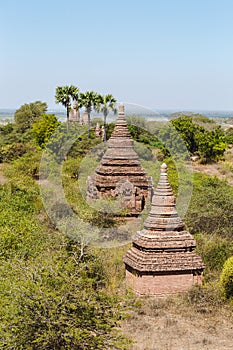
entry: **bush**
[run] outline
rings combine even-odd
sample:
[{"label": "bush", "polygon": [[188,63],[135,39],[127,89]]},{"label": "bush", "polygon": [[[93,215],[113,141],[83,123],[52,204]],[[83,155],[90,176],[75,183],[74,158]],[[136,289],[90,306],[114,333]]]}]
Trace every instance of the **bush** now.
[{"label": "bush", "polygon": [[[194,123],[192,118],[188,116],[183,116],[171,121],[171,124],[179,134],[183,140],[188,151],[192,154],[198,154],[200,157],[202,162],[205,163],[220,159],[223,155],[227,147],[226,139],[223,131],[220,126],[219,126],[212,130],[209,130],[201,126]],[[174,132],[170,131],[168,149],[169,151],[174,148],[174,144],[178,150],[179,149],[177,146],[177,136]],[[165,129],[169,129],[168,125]]]},{"label": "bush", "polygon": [[194,174],[194,184],[192,197],[188,211],[185,220],[192,234],[199,233],[206,233],[212,235],[218,235],[221,237],[232,239],[233,225],[233,214],[232,210],[233,204],[233,188],[224,181],[220,180],[216,177],[209,176],[199,173]]},{"label": "bush", "polygon": [[57,117],[53,114],[44,114],[32,124],[33,135],[34,135],[37,144],[42,148],[44,148],[47,143],[48,143],[49,139],[56,129],[60,124],[58,121]]},{"label": "bush", "polygon": [[0,148],[0,162],[9,162],[18,158],[25,154],[30,148],[30,145],[28,145],[24,143],[17,142],[13,142],[12,144],[7,145]]},{"label": "bush", "polygon": [[204,286],[200,285],[194,285],[188,292],[184,297],[188,303],[194,306],[197,312],[202,313],[211,312],[223,302],[221,295],[221,292],[219,286],[215,284],[209,284]]},{"label": "bush", "polygon": [[224,264],[220,279],[221,284],[223,289],[224,296],[227,300],[228,299],[233,297],[233,256],[232,256],[226,260]]},{"label": "bush", "polygon": [[200,234],[195,236],[197,243],[197,251],[202,257],[206,267],[205,270],[205,280],[216,280],[220,274],[220,273],[227,258],[229,258],[233,253],[233,242],[229,239],[222,238],[216,235],[215,236],[204,234]]},{"label": "bush", "polygon": [[99,258],[88,253],[80,261],[78,245],[64,245],[65,241],[61,245],[56,247],[58,251],[48,251],[31,261],[12,261],[12,265],[6,265],[1,268],[4,272],[1,277],[0,302],[1,319],[0,336],[0,347],[6,349],[39,349],[43,350],[52,349],[81,349],[86,350],[93,349],[106,349],[115,348],[113,343],[118,343],[121,338],[115,328],[121,315],[120,306],[116,299],[103,291],[102,287],[105,283],[105,279],[102,262]]},{"label": "bush", "polygon": [[26,150],[22,156],[17,159],[13,160],[10,167],[6,170],[6,175],[12,179],[20,179],[20,177],[26,179],[26,177],[30,177],[36,179],[40,178],[39,177],[39,169],[41,157],[41,151],[38,150],[34,147],[30,147],[32,148],[27,147]]},{"label": "bush", "polygon": [[227,129],[225,133],[227,143],[229,144],[233,144],[233,127],[231,127]]}]

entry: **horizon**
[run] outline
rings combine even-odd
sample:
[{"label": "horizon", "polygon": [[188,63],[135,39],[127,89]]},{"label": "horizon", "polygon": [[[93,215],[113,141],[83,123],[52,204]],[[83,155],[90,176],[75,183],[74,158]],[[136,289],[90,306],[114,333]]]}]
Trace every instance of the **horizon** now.
[{"label": "horizon", "polygon": [[[23,104],[38,100],[46,101],[50,109],[56,109],[54,94],[56,87],[73,84],[83,91],[93,90],[103,94],[110,93],[119,101],[130,101],[134,104],[139,104],[149,109],[164,110],[233,111],[233,66],[232,62],[233,50],[232,42],[233,24],[231,17],[233,10],[232,0],[197,0],[191,3],[184,0],[145,0],[142,4],[140,0],[122,0],[110,3],[106,0],[88,3],[78,0],[68,0],[64,3],[60,0],[33,2],[26,0],[17,1],[11,0],[2,4],[2,18],[0,25],[3,36],[1,43],[0,71],[1,81],[0,105],[7,109],[17,109]],[[88,26],[86,19],[88,12]]]},{"label": "horizon", "polygon": [[[147,111],[139,111],[139,114],[144,113],[144,114],[157,113],[178,113],[186,113],[184,112],[191,113],[205,113],[209,114],[214,113],[218,114],[219,113],[233,113],[233,108],[232,110],[228,110],[206,109],[185,109],[165,108],[158,108],[150,109],[142,106],[140,106],[146,110]],[[47,107],[47,113],[55,112],[57,113],[66,115],[66,110],[63,106],[63,108],[51,108]],[[0,108],[0,115],[5,112],[12,113],[21,107],[17,107],[19,108]],[[101,112],[97,112],[93,110],[92,113],[94,115],[102,115]],[[129,109],[126,108],[125,112],[128,113],[132,113]],[[85,108],[81,108],[82,112]],[[138,106],[133,104],[132,104],[132,106]],[[133,112],[133,113],[137,113],[138,112]],[[112,114],[112,112],[109,113]]]}]

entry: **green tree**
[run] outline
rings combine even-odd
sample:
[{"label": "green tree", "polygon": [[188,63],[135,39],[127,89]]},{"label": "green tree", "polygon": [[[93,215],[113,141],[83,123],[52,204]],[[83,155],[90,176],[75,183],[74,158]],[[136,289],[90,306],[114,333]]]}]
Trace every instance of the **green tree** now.
[{"label": "green tree", "polygon": [[212,161],[217,160],[222,157],[227,147],[227,143],[226,142],[224,133],[220,126],[215,129],[210,131],[206,130],[202,131],[203,130],[197,131],[197,132],[195,136],[198,147],[198,153],[202,161],[206,163]]},{"label": "green tree", "polygon": [[[175,129],[184,142],[187,149],[189,153],[194,154],[198,154],[200,157],[202,162],[210,162],[219,159],[224,153],[226,149],[227,145],[224,133],[220,126],[213,129],[209,130],[199,125],[194,123],[192,117],[186,116],[182,116],[178,118],[171,121],[171,124]],[[170,143],[173,143],[173,149],[175,137],[170,137]],[[168,129],[168,127],[165,128]]]},{"label": "green tree", "polygon": [[99,108],[101,101],[101,96],[93,91],[88,91],[85,93],[80,93],[79,100],[79,104],[81,107],[85,107],[86,111],[88,115],[88,137],[90,137],[90,126],[91,114],[92,108],[97,111],[99,110]]},{"label": "green tree", "polygon": [[221,284],[223,288],[224,296],[228,299],[233,297],[233,256],[232,256],[226,260],[224,264],[220,279]]},{"label": "green tree", "polygon": [[159,142],[163,143],[163,147],[161,147],[162,151],[166,156],[170,155],[175,159],[188,159],[189,157],[189,153],[187,147],[187,146],[184,141],[180,134],[171,123],[167,123],[164,127],[160,129],[158,136]]},{"label": "green tree", "polygon": [[54,132],[60,124],[60,123],[57,118],[54,114],[44,114],[37,120],[33,123],[32,128],[33,134],[35,138],[36,142],[40,147],[44,148],[48,141],[50,137]]},{"label": "green tree", "polygon": [[104,142],[106,145],[106,120],[108,115],[110,111],[113,111],[115,115],[116,111],[116,99],[110,94],[108,94],[106,95],[101,96],[100,101],[100,105],[99,110],[103,113],[104,117]]},{"label": "green tree", "polygon": [[196,140],[195,135],[198,129],[203,131],[200,127],[193,123],[192,118],[188,116],[183,116],[174,120],[173,119],[172,124],[178,132],[185,143],[187,148],[189,152],[193,154],[194,153],[198,150],[198,146]]},{"label": "green tree", "polygon": [[32,103],[23,105],[17,110],[16,111],[14,115],[14,119],[16,124],[16,127],[18,131],[23,133],[24,132],[28,129],[30,129],[33,122],[46,112],[47,108],[47,104],[45,102],[37,101]]},{"label": "green tree", "polygon": [[78,98],[79,88],[76,87],[72,85],[68,86],[58,86],[56,89],[55,100],[56,98],[56,103],[60,103],[66,108],[67,124],[67,133],[69,130],[69,113],[71,108],[71,104],[72,100],[77,102],[78,100]]}]

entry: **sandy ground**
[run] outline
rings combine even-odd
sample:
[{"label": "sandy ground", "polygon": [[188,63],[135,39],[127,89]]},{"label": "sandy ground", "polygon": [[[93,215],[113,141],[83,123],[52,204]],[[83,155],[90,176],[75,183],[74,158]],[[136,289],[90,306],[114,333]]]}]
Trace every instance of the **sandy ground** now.
[{"label": "sandy ground", "polygon": [[2,166],[0,163],[0,184],[3,184],[7,182],[7,180],[3,174],[2,170]]},{"label": "sandy ground", "polygon": [[182,309],[181,304],[178,308],[173,306],[163,309],[152,308],[148,311],[147,307],[143,307],[137,311],[134,311],[128,320],[124,321],[123,329],[125,334],[134,340],[131,350],[233,350],[233,319],[232,310],[220,309],[209,312],[204,309],[195,312],[192,307]]}]

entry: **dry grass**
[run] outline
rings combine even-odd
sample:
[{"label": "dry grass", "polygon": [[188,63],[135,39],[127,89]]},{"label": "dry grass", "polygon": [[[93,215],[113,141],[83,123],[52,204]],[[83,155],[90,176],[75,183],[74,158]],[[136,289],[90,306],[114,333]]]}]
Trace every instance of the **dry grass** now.
[{"label": "dry grass", "polygon": [[217,176],[218,178],[226,180],[230,185],[233,185],[233,148],[229,148],[225,153],[224,156],[224,160],[222,160],[216,163],[207,164],[193,163],[192,164],[193,170],[196,171],[204,173],[208,175]]},{"label": "dry grass", "polygon": [[192,305],[182,297],[176,298],[170,298],[162,300],[158,300],[151,298],[143,299],[137,303],[142,305],[133,309],[129,317],[122,326],[124,333],[135,341],[130,350],[200,350],[204,349],[213,350],[233,350],[233,321],[232,310],[229,306],[223,305],[208,307],[202,306]]}]

